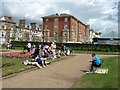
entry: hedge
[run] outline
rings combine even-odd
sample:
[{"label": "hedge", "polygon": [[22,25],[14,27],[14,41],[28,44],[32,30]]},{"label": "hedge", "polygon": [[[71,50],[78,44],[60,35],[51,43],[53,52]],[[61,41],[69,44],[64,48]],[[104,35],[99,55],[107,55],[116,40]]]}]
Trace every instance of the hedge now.
[{"label": "hedge", "polygon": [[[115,45],[101,44],[86,44],[72,43],[56,43],[57,47],[57,49],[61,49],[61,45],[63,44],[72,49],[73,50],[77,50],[92,51],[102,51],[107,52],[105,51],[119,52],[120,50],[120,45]],[[20,41],[11,41],[12,44],[16,47],[23,47],[27,45],[27,43],[29,43],[33,44],[34,43],[36,46],[40,44],[43,45],[47,44],[50,45],[51,45],[52,42],[32,42]]]}]

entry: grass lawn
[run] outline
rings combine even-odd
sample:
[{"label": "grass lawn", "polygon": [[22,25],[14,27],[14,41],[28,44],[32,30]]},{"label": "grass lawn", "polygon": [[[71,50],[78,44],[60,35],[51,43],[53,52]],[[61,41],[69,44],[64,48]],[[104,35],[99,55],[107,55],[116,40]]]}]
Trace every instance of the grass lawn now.
[{"label": "grass lawn", "polygon": [[[16,48],[12,50],[24,50],[24,47],[14,47]],[[1,46],[0,49],[5,49],[5,46]]]},{"label": "grass lawn", "polygon": [[15,50],[24,50],[24,47],[15,47]]},{"label": "grass lawn", "polygon": [[77,50],[73,50],[73,53],[79,53],[90,54],[94,53],[98,54],[109,55],[118,55],[118,52],[107,52],[95,51],[83,51]]},{"label": "grass lawn", "polygon": [[[2,58],[2,64],[6,65],[8,66],[3,67],[2,70],[2,75],[3,77],[6,76],[16,73],[17,73],[27,70],[34,68],[36,68],[36,66],[30,65],[24,65],[20,63],[24,62],[22,61],[29,60],[30,62],[31,58],[27,59],[22,59],[8,58]],[[60,58],[53,60],[48,60],[46,61],[53,62],[60,61],[65,59],[67,58],[71,58],[71,57],[76,55],[73,55],[69,56],[63,56]]]},{"label": "grass lawn", "polygon": [[0,50],[0,52],[9,52],[9,50]]},{"label": "grass lawn", "polygon": [[104,58],[104,62],[101,68],[108,68],[109,69],[108,74],[102,74],[88,73],[83,76],[83,78],[82,78],[75,84],[74,84],[72,88],[118,88],[118,57],[111,57],[109,58]]}]

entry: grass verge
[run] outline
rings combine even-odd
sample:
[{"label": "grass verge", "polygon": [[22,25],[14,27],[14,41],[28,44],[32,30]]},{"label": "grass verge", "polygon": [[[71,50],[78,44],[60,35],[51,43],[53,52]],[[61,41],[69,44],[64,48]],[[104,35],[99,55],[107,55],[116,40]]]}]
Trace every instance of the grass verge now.
[{"label": "grass verge", "polygon": [[[2,69],[2,77],[4,77],[12,74],[21,72],[27,70],[34,68],[36,68],[36,66],[30,65],[24,65],[20,63],[24,62],[22,61],[29,60],[30,62],[31,58],[27,59],[22,59],[8,58],[2,58],[2,65],[5,65],[3,64],[7,65],[8,64],[8,66],[6,66],[3,68]],[[60,58],[53,60],[46,60],[53,63],[54,62],[60,61],[65,59],[70,58],[73,56],[74,56],[76,55],[73,55],[69,56],[63,56]],[[9,65],[10,63],[11,65],[10,67]]]},{"label": "grass verge", "polygon": [[104,62],[101,68],[105,68],[109,69],[109,70],[108,74],[102,74],[88,73],[83,76],[83,78],[82,78],[75,84],[74,84],[72,88],[118,88],[118,57],[112,57],[108,58],[104,58]]}]

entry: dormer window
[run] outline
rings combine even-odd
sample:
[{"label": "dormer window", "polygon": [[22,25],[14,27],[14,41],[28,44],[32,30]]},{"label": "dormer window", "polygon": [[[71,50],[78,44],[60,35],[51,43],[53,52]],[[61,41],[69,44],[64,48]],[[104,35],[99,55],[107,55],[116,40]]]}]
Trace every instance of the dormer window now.
[{"label": "dormer window", "polygon": [[46,29],[48,29],[48,25],[46,25]]},{"label": "dormer window", "polygon": [[64,18],[64,22],[68,22],[68,18]]},{"label": "dormer window", "polygon": [[55,18],[54,21],[58,21],[58,18]]},{"label": "dormer window", "polygon": [[68,25],[64,25],[64,29],[67,29],[68,27]]},{"label": "dormer window", "polygon": [[48,20],[50,19],[46,19],[46,22],[50,21]]}]

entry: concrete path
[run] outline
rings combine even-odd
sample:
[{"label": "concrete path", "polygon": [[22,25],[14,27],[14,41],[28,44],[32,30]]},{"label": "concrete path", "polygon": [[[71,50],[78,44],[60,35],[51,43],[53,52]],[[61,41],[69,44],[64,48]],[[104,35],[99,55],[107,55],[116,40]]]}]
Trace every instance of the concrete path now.
[{"label": "concrete path", "polygon": [[[47,68],[39,69],[32,70],[28,72],[17,74],[16,76],[4,79],[3,80],[2,84],[3,88],[68,88],[72,87],[72,85],[84,75],[83,71],[81,70],[88,70],[90,63],[89,61],[91,60],[91,54],[80,54],[78,55],[73,57],[65,60],[53,63],[48,67]],[[115,55],[98,55],[100,58],[113,56]]]}]

